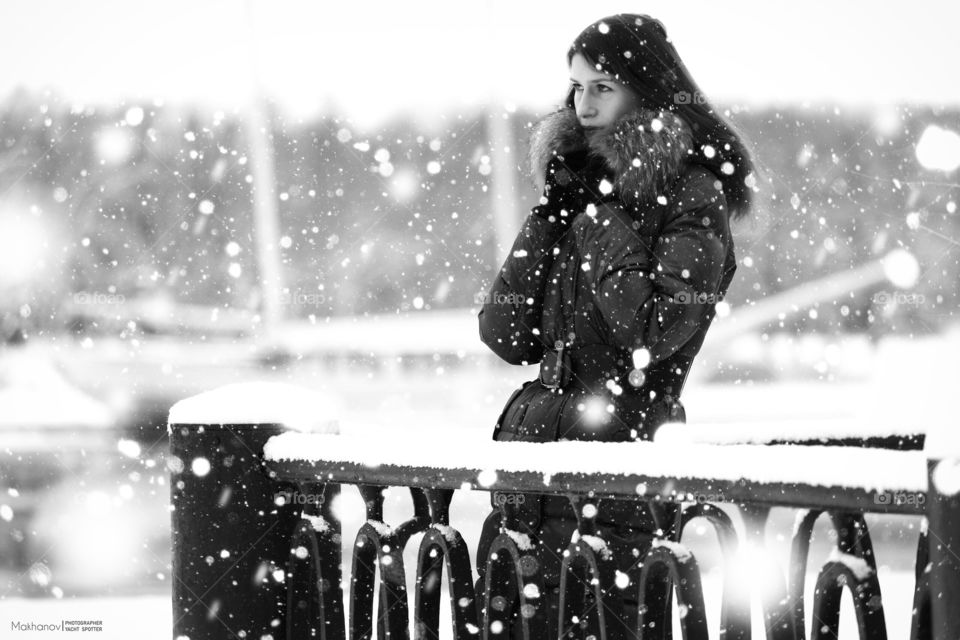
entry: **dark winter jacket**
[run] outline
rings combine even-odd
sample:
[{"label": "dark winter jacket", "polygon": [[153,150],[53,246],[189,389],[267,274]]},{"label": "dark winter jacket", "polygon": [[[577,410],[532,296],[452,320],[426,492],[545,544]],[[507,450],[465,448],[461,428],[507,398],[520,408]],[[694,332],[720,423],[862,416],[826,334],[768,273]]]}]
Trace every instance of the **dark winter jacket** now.
[{"label": "dark winter jacket", "polygon": [[[619,441],[649,438],[662,422],[685,419],[678,399],[684,378],[737,268],[725,199],[718,177],[697,162],[688,126],[671,112],[638,111],[625,115],[609,131],[583,131],[572,109],[566,108],[545,117],[532,129],[530,165],[538,188],[542,188],[546,167],[553,153],[585,148],[604,161],[609,176],[594,204],[578,214],[568,228],[532,213],[527,217],[479,313],[480,337],[498,355],[511,364],[541,363],[541,372],[551,373],[561,361],[569,379],[562,388],[549,388],[537,378],[526,383],[509,398],[499,419],[495,439],[504,440],[553,441],[564,439]],[[566,356],[556,353],[562,343]]]}]

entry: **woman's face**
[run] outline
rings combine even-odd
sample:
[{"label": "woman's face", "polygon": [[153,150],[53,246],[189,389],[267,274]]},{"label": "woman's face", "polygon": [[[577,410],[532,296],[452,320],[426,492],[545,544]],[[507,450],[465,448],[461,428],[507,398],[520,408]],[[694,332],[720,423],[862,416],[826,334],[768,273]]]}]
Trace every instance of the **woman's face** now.
[{"label": "woman's face", "polygon": [[582,54],[574,54],[570,64],[570,74],[572,86],[574,90],[574,105],[579,122],[585,129],[606,129],[616,122],[623,115],[639,107],[639,102],[634,93],[607,73],[603,73],[590,64]]}]

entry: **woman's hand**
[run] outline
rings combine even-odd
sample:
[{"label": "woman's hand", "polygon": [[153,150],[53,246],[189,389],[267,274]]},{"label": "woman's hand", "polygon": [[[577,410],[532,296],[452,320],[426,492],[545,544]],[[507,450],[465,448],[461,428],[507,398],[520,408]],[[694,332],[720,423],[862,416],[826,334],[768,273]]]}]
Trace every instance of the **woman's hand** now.
[{"label": "woman's hand", "polygon": [[586,149],[555,155],[547,164],[544,190],[540,204],[533,208],[533,213],[553,223],[567,228],[575,217],[584,211],[591,202],[596,202],[601,198],[600,185],[607,173],[601,160],[588,156]]}]

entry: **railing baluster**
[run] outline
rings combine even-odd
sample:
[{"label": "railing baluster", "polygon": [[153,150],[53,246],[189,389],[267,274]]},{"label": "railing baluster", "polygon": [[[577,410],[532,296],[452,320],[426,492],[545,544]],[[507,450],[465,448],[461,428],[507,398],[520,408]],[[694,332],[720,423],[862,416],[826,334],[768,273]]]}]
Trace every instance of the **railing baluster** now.
[{"label": "railing baluster", "polygon": [[805,610],[804,595],[810,543],[814,526],[817,520],[824,511],[812,509],[798,512],[791,544],[788,590],[794,626],[795,640],[805,640]]},{"label": "railing baluster", "polygon": [[837,547],[840,552],[855,556],[865,561],[870,568],[875,572],[877,567],[869,530],[862,513],[854,513],[842,511],[830,511],[830,517],[837,535]]},{"label": "railing baluster", "polygon": [[832,561],[826,563],[819,574],[815,589],[810,638],[814,640],[830,640],[838,637],[841,598],[844,587],[849,590],[853,598],[854,611],[860,640],[886,640],[887,636],[882,607],[880,605],[880,589],[875,571],[870,571],[868,575],[858,575],[845,563]]},{"label": "railing baluster", "polygon": [[373,616],[374,592],[378,570],[380,576],[378,596],[379,605],[376,617],[377,640],[407,640],[409,636],[409,621],[406,580],[403,558],[403,551],[407,541],[422,525],[422,514],[415,513],[414,518],[395,530],[383,522],[383,494],[385,487],[377,485],[358,485],[366,506],[367,520],[358,532],[353,551],[352,574],[350,598],[351,605],[350,620],[350,640],[371,640],[373,636]]},{"label": "railing baluster", "polygon": [[[771,507],[764,505],[740,504],[739,511],[743,520],[745,532],[745,550],[759,552],[758,565],[754,564],[746,568],[755,571],[761,576],[762,584],[761,602],[765,633],[767,640],[792,640],[803,637],[802,610],[799,626],[795,618],[788,593],[789,588],[787,578],[779,564],[766,551],[767,547],[765,534]],[[750,619],[751,602],[746,603],[746,617]]]},{"label": "railing baluster", "polygon": [[500,532],[491,543],[486,557],[482,595],[481,609],[483,632],[482,640],[508,640],[512,637],[513,625],[520,624],[522,639],[527,640],[547,640],[552,623],[548,619],[550,613],[541,560],[537,556],[536,549],[529,534],[523,532],[517,503],[510,501],[499,502],[501,525]]},{"label": "railing baluster", "polygon": [[624,589],[618,587],[616,582],[618,569],[611,550],[597,529],[596,518],[598,514],[597,500],[591,497],[570,496],[578,521],[577,537],[568,547],[561,566],[560,599],[561,624],[576,638],[594,637],[600,640],[617,640],[633,637],[636,626],[636,619],[626,619],[626,609],[623,595]]},{"label": "railing baluster", "polygon": [[915,582],[911,620],[911,629],[910,640],[931,640],[932,633],[930,618],[929,578],[928,569],[929,548],[928,535],[925,528],[926,522],[924,518],[924,525],[918,540],[915,564]]},{"label": "railing baluster", "polygon": [[729,516],[718,508],[710,504],[700,503],[682,509],[679,531],[681,535],[691,520],[703,518],[712,525],[716,532],[723,556],[724,577],[721,606],[720,635],[726,640],[751,640],[751,606],[750,591],[740,588],[736,581],[737,573],[743,571],[746,567],[740,567],[737,555],[739,544],[735,528]]},{"label": "railing baluster", "polygon": [[289,558],[287,568],[288,597],[287,602],[287,640],[314,638],[322,640],[344,640],[346,636],[341,581],[341,530],[339,521],[333,515],[330,508],[332,500],[340,491],[339,485],[324,485],[305,483],[300,486],[300,494],[318,499],[308,501],[303,510],[303,515],[291,538]]},{"label": "railing baluster", "polygon": [[[853,596],[856,617],[861,638],[886,638],[885,619],[873,548],[867,525],[862,514],[842,511],[827,512],[837,537],[837,551],[864,564],[855,572],[841,562],[829,561],[821,568],[814,597],[814,606],[810,638],[822,637],[838,624],[840,596],[844,585],[848,586]],[[802,640],[805,617],[804,596],[810,541],[815,523],[823,511],[811,510],[799,514],[793,538],[791,554],[791,569],[789,591],[794,620],[796,637]]]},{"label": "railing baluster", "polygon": [[421,542],[418,557],[417,585],[414,615],[416,640],[438,640],[440,636],[439,622],[444,568],[446,569],[451,610],[453,637],[457,640],[479,640],[478,608],[474,591],[469,553],[462,537],[449,523],[449,505],[454,492],[450,490],[427,490],[432,522]]},{"label": "railing baluster", "polygon": [[676,592],[683,638],[687,640],[709,640],[699,569],[693,554],[683,548],[682,555],[677,555],[677,547],[660,545],[653,546],[645,559],[638,589],[640,606],[638,620],[639,635],[645,640],[669,640],[673,639],[671,603],[673,590]]}]

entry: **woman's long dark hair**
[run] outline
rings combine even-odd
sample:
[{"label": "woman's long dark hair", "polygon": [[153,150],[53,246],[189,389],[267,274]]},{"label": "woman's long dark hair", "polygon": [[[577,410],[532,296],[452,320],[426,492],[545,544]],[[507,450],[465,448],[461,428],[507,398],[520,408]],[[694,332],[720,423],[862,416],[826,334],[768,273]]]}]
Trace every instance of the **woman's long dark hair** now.
[{"label": "woman's long dark hair", "polygon": [[[704,165],[716,174],[722,182],[731,216],[736,220],[746,216],[751,209],[754,178],[751,174],[754,168],[750,153],[740,134],[723,117],[716,113],[692,78],[668,37],[665,28],[658,20],[642,14],[619,14],[599,20],[588,27],[574,40],[567,54],[568,65],[575,54],[580,54],[600,71],[611,75],[637,95],[644,108],[673,111],[691,127],[694,145],[694,162]],[[567,107],[574,108],[574,93],[571,88],[565,101]],[[714,149],[713,157],[707,157],[702,151],[707,144]]]}]

